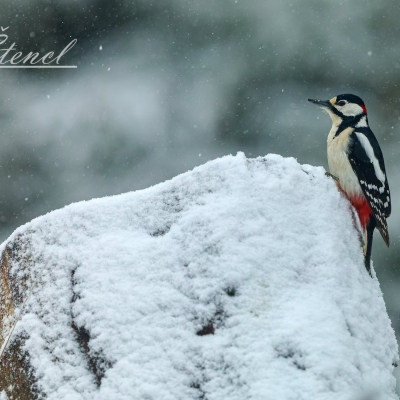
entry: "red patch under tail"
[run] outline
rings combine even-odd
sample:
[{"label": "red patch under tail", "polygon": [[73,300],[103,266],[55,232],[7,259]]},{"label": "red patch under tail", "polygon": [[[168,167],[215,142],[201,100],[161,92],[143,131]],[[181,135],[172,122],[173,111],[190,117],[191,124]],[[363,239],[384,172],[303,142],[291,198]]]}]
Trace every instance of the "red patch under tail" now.
[{"label": "red patch under tail", "polygon": [[358,197],[348,197],[351,203],[356,210],[358,214],[361,226],[363,226],[362,227],[364,231],[370,218],[372,214],[372,211],[368,202],[364,197],[356,196]]}]

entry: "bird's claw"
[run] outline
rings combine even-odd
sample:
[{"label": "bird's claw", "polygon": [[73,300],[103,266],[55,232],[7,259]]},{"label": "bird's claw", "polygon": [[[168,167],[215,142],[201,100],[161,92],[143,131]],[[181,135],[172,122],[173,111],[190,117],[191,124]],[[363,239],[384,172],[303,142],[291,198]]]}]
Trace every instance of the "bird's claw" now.
[{"label": "bird's claw", "polygon": [[339,179],[335,176],[328,172],[325,172],[325,174],[327,177],[331,177],[333,179],[337,182],[339,182]]}]

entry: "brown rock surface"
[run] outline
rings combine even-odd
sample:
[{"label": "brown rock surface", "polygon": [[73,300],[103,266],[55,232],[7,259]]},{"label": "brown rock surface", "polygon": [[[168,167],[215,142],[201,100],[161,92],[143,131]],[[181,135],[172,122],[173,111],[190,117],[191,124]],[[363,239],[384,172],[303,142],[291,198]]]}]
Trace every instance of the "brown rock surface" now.
[{"label": "brown rock surface", "polygon": [[8,244],[2,254],[1,261],[0,304],[0,341],[2,349],[6,341],[6,350],[2,352],[0,363],[0,392],[4,390],[6,392],[9,399],[27,400],[36,399],[37,394],[27,354],[23,351],[23,338],[14,338],[8,341],[9,335],[15,322],[15,309],[23,304],[27,294],[25,283],[25,278],[16,278],[12,273],[12,267],[17,263],[29,264],[29,260],[18,257],[21,237],[17,237],[14,242]]}]

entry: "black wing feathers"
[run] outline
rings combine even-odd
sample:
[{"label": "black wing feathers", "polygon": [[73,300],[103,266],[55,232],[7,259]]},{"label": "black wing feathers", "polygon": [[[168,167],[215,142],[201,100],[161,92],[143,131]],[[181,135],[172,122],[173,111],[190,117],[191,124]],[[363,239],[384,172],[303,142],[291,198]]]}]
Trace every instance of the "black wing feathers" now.
[{"label": "black wing feathers", "polygon": [[353,170],[358,178],[360,185],[365,196],[368,201],[376,221],[377,227],[388,247],[389,245],[389,234],[386,219],[391,214],[391,204],[389,187],[387,179],[383,156],[379,144],[372,131],[368,128],[359,128],[351,134],[348,152],[348,157]]}]

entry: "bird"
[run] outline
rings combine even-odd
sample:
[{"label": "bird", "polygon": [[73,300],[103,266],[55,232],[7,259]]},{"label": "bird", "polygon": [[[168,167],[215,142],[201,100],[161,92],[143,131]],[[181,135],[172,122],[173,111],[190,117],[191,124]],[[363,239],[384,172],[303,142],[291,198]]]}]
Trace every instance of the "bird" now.
[{"label": "bird", "polygon": [[367,109],[363,100],[354,94],[341,94],[329,100],[321,100],[307,99],[312,103],[320,107],[328,113],[332,121],[332,126],[327,139],[327,151],[329,170],[328,176],[334,178],[339,188],[348,199],[358,214],[363,233],[363,244],[364,264],[371,277],[371,254],[374,228],[378,229],[385,243],[389,247],[390,243],[387,219],[391,213],[391,204],[390,191],[386,173],[384,158],[378,141],[369,126]]}]

